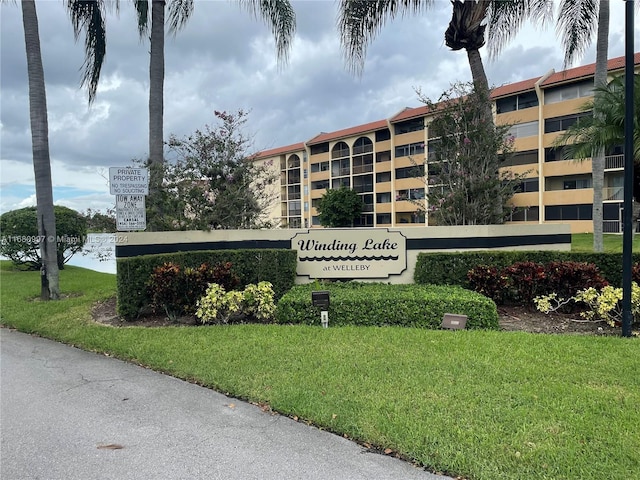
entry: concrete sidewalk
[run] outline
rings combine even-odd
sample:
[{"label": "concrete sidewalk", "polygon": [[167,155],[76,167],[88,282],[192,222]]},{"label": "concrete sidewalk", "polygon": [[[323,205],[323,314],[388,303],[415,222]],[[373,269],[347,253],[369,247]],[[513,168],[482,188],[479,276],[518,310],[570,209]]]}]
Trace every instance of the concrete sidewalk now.
[{"label": "concrete sidewalk", "polygon": [[182,479],[331,480],[335,479],[444,480],[450,478],[431,474],[397,459],[369,452],[353,442],[284,417],[264,412],[259,408],[198,386],[130,364],[47,340],[0,328],[0,420],[1,442],[0,477],[4,480],[40,479],[44,480],[141,479],[165,480]]}]

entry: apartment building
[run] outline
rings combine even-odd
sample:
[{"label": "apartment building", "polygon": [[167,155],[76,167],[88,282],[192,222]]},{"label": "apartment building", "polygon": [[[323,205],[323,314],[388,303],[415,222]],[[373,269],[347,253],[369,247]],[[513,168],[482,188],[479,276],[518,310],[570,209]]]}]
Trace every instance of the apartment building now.
[{"label": "apartment building", "polygon": [[[309,140],[261,152],[255,160],[270,163],[280,174],[280,202],[271,214],[274,223],[284,228],[318,227],[317,204],[326,190],[347,186],[362,196],[365,208],[354,226],[364,227],[429,226],[427,197],[429,154],[429,108],[422,106],[415,108],[407,108],[389,118],[328,133],[321,133]],[[583,161],[565,160],[561,148],[553,148],[554,141],[561,132],[583,115],[582,106],[593,94],[594,63],[558,72],[552,70],[542,76],[495,88],[492,93],[495,124],[510,124],[516,152],[507,168],[526,176],[512,200],[515,209],[508,223],[569,223],[573,233],[593,231],[592,216],[593,194],[590,159]],[[623,192],[623,153],[621,145],[606,152],[604,188],[604,232],[621,232]],[[608,60],[609,77],[624,74],[624,56]],[[425,177],[419,178],[415,176],[416,164],[424,168]],[[635,71],[640,71],[640,52],[634,56]]]}]

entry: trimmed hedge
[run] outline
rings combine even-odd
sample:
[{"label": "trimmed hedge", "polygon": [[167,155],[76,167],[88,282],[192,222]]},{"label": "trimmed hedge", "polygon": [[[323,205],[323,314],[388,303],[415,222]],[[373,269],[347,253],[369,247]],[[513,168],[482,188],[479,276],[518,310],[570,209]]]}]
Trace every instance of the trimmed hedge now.
[{"label": "trimmed hedge", "polygon": [[[517,262],[534,262],[543,264],[553,261],[570,261],[592,263],[598,267],[601,273],[611,285],[622,286],[622,253],[597,253],[546,251],[481,251],[477,252],[435,253],[419,253],[414,274],[414,281],[419,284],[457,285],[468,288],[467,272],[479,265],[493,266],[499,269],[509,266]],[[633,253],[633,264],[640,262],[640,253]]]},{"label": "trimmed hedge", "polygon": [[275,322],[285,324],[306,324],[311,325],[320,323],[320,309],[312,306],[311,295],[312,290],[328,290],[330,294],[329,325],[401,326],[436,329],[440,327],[444,313],[464,314],[468,317],[467,328],[472,328],[499,329],[496,305],[492,300],[477,293],[456,286],[418,285],[395,285],[375,283],[347,282],[337,283],[296,285],[278,301],[276,311]]},{"label": "trimmed hedge", "polygon": [[137,316],[152,303],[147,291],[147,284],[155,267],[167,262],[173,262],[185,267],[197,268],[205,262],[213,266],[220,263],[231,262],[233,272],[238,275],[240,282],[239,288],[265,281],[271,282],[277,299],[290,289],[295,282],[297,254],[295,250],[279,249],[244,249],[240,250],[218,250],[172,253],[168,254],[148,255],[117,259],[117,283],[118,313],[125,318],[133,318]]}]

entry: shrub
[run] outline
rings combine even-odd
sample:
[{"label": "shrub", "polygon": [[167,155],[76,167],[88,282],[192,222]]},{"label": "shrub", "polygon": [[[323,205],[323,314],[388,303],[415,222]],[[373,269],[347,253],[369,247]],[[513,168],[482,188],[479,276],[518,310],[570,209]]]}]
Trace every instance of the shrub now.
[{"label": "shrub", "polygon": [[[475,292],[458,287],[429,285],[394,285],[374,283],[348,282],[322,284],[322,289],[330,291],[329,325],[399,326],[426,328],[439,328],[445,313],[455,313],[468,315],[467,328],[498,329],[498,318],[495,302]],[[320,323],[320,309],[312,306],[311,292],[318,288],[317,284],[295,286],[278,301],[275,318],[278,323],[306,324],[311,325]]]},{"label": "shrub", "polygon": [[510,284],[510,279],[503,271],[493,266],[483,265],[479,265],[470,270],[467,274],[469,285],[472,290],[490,298],[500,305],[504,302],[504,298]]},{"label": "shrub", "polygon": [[221,285],[214,283],[209,285],[204,296],[198,300],[195,315],[204,323],[231,323],[244,320],[255,321],[255,320],[266,321],[271,319],[275,311],[274,296],[272,284],[268,282],[261,282],[257,285],[253,284],[248,285],[243,292],[237,291],[226,291]]},{"label": "shrub", "polygon": [[232,266],[230,262],[211,267],[205,262],[196,268],[188,267],[183,267],[173,262],[167,262],[154,269],[148,282],[148,290],[152,308],[156,310],[163,310],[172,321],[182,315],[194,313],[197,301],[203,296],[210,283],[220,284],[223,289],[235,287],[239,281],[237,275],[231,271]]},{"label": "shrub", "polygon": [[554,261],[544,265],[546,276],[546,292],[554,292],[561,297],[572,297],[579,291],[587,287],[592,287],[598,289],[605,287],[608,283],[600,273],[598,268],[595,264],[582,262],[566,261]]},{"label": "shrub", "polygon": [[503,273],[510,278],[512,287],[510,294],[515,301],[523,305],[530,305],[534,298],[538,295],[546,293],[545,284],[546,276],[544,266],[541,264],[533,262],[518,262],[502,270]]}]

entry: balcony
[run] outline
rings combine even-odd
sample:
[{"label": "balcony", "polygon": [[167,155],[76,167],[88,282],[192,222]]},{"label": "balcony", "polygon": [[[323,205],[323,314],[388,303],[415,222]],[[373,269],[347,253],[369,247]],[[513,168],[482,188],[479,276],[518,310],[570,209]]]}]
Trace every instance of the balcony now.
[{"label": "balcony", "polygon": [[605,157],[605,170],[620,170],[624,169],[624,154],[618,155],[610,155]]},{"label": "balcony", "polygon": [[624,201],[624,187],[604,187],[603,190],[603,201]]}]

